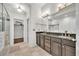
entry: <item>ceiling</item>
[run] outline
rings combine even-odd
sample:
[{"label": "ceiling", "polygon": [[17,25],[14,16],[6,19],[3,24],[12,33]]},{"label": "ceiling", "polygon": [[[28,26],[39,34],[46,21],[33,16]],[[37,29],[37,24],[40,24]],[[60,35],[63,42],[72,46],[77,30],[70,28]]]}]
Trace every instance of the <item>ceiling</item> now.
[{"label": "ceiling", "polygon": [[21,4],[23,3],[4,3],[5,6],[8,12],[10,11],[12,14],[12,12],[18,14],[16,13],[21,14],[23,13],[18,12],[17,9],[20,5],[21,6],[23,11],[26,11],[24,12],[29,13],[29,5],[27,4],[23,4],[25,3]]}]

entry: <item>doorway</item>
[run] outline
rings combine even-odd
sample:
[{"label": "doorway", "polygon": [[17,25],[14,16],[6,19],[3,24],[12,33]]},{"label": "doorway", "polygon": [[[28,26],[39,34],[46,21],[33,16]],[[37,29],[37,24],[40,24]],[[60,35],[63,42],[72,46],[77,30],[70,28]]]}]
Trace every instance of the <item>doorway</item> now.
[{"label": "doorway", "polygon": [[15,21],[14,26],[14,44],[22,42],[24,42],[24,27],[22,19],[21,21]]}]

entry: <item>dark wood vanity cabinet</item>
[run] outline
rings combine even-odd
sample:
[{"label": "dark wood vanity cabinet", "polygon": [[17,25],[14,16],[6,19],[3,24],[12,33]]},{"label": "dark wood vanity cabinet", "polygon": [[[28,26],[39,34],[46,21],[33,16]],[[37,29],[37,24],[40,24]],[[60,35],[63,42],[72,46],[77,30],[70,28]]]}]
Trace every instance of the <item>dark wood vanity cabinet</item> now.
[{"label": "dark wood vanity cabinet", "polygon": [[40,34],[38,32],[36,35],[36,44],[39,45],[40,45]]},{"label": "dark wood vanity cabinet", "polygon": [[44,36],[42,35],[40,35],[40,41],[39,39],[40,43],[40,47],[44,48],[44,44],[45,40],[44,42]]},{"label": "dark wood vanity cabinet", "polygon": [[62,54],[61,49],[61,40],[60,40],[56,38],[51,38],[51,54],[54,56],[61,56],[61,52]]},{"label": "dark wood vanity cabinet", "polygon": [[63,39],[62,42],[62,55],[65,56],[75,56],[76,54],[76,47],[75,44],[76,46],[75,42],[76,41],[74,41]]},{"label": "dark wood vanity cabinet", "polygon": [[64,39],[56,37],[54,37],[47,35],[49,36],[40,34],[37,33],[36,36],[36,42],[38,46],[39,46],[49,53],[54,56],[75,56],[76,55],[76,51],[75,46],[76,48],[76,41],[73,41],[68,39]]},{"label": "dark wood vanity cabinet", "polygon": [[62,48],[62,56],[75,56],[75,51],[76,51],[74,47],[69,46],[65,45],[63,45]]},{"label": "dark wood vanity cabinet", "polygon": [[45,36],[45,46],[44,46],[46,51],[50,53],[50,37],[49,36]]}]

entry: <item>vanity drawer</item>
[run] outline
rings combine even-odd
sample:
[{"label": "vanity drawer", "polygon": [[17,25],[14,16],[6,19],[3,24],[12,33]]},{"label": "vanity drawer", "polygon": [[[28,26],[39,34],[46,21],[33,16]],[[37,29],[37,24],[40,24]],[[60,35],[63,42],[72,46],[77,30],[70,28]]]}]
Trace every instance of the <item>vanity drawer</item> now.
[{"label": "vanity drawer", "polygon": [[63,39],[52,37],[51,36],[51,41],[58,42],[56,43],[61,43],[61,40]]},{"label": "vanity drawer", "polygon": [[62,44],[74,47],[76,46],[76,42],[71,40],[66,39],[62,39]]},{"label": "vanity drawer", "polygon": [[45,40],[50,40],[50,37],[49,36],[45,36]]}]

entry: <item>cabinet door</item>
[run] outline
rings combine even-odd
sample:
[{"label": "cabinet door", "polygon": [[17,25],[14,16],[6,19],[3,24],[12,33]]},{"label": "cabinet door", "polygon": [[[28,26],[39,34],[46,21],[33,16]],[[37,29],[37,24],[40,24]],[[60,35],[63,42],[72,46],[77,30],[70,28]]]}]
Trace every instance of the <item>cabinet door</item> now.
[{"label": "cabinet door", "polygon": [[75,52],[76,52],[74,47],[69,46],[65,45],[63,45],[62,48],[62,55],[65,56],[75,56]]},{"label": "cabinet door", "polygon": [[46,40],[45,38],[45,47],[49,47],[50,49],[50,40]]},{"label": "cabinet door", "polygon": [[50,38],[51,37],[47,36],[45,38],[45,50],[50,53]]},{"label": "cabinet door", "polygon": [[43,49],[44,47],[44,36],[42,35],[40,35],[40,45]]},{"label": "cabinet door", "polygon": [[36,43],[38,46],[38,34],[36,32]]},{"label": "cabinet door", "polygon": [[38,32],[36,35],[36,41],[37,45],[40,45],[39,41],[40,37],[40,34]]},{"label": "cabinet door", "polygon": [[51,42],[51,54],[54,56],[61,56],[61,44],[55,42]]}]

